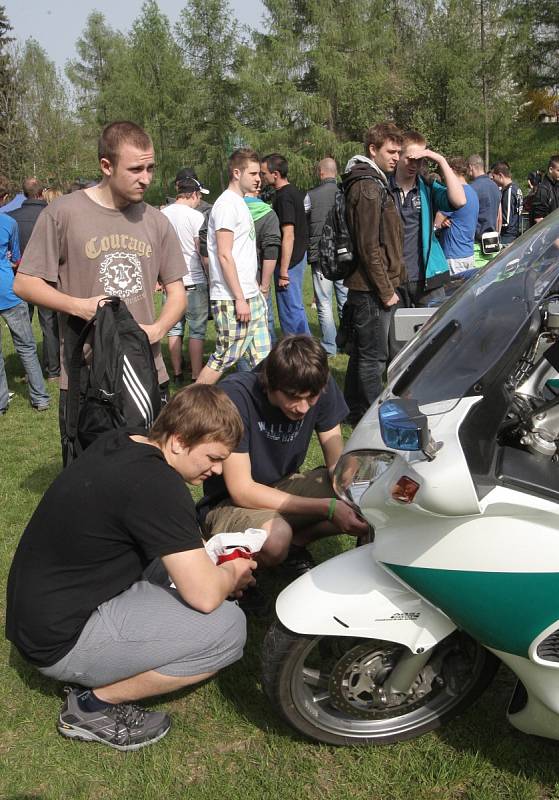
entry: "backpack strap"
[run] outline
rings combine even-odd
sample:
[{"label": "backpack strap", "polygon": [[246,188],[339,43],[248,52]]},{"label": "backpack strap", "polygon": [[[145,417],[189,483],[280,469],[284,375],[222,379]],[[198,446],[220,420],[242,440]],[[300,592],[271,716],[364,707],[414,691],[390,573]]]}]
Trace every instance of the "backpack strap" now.
[{"label": "backpack strap", "polygon": [[[76,441],[80,405],[81,385],[81,371],[83,356],[83,349],[86,341],[93,327],[95,320],[95,316],[84,324],[74,345],[68,364],[68,387],[66,401],[65,417],[66,433],[68,440],[75,444]],[[68,321],[69,326],[74,328],[81,320],[76,317],[71,317]]]},{"label": "backpack strap", "polygon": [[71,316],[68,320],[68,327],[75,333],[81,323],[81,330],[75,342],[68,364],[68,385],[65,414],[66,436],[75,448],[79,443],[77,436],[80,409],[81,391],[81,372],[83,357],[83,348],[95,324],[100,307],[101,302],[112,302],[116,299],[120,302],[120,298],[112,298],[108,297],[102,299],[98,305],[96,314],[88,321],[84,323],[79,317]]}]

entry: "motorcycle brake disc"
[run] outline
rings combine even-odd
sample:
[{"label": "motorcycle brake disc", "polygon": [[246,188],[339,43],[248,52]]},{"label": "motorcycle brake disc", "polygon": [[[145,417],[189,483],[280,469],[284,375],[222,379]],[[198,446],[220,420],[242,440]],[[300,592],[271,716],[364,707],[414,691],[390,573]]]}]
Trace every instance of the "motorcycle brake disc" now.
[{"label": "motorcycle brake disc", "polygon": [[330,675],[329,684],[330,702],[336,709],[357,719],[379,719],[403,715],[412,711],[425,703],[425,695],[432,694],[441,688],[432,674],[426,682],[429,668],[423,669],[407,694],[387,694],[383,689],[383,684],[399,660],[404,648],[392,642],[370,641],[351,648],[337,661]]}]

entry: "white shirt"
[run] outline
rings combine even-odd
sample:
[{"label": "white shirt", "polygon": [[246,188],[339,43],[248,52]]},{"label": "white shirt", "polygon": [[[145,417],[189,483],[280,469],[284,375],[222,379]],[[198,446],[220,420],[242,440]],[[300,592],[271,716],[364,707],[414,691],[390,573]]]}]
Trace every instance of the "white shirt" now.
[{"label": "white shirt", "polygon": [[258,267],[255,230],[252,217],[242,197],[228,188],[218,198],[212,208],[208,225],[208,247],[210,290],[210,300],[234,300],[234,296],[223,275],[217,252],[217,242],[216,231],[223,229],[233,231],[233,242],[232,253],[244,298],[249,299],[260,293],[256,277]]},{"label": "white shirt", "polygon": [[205,284],[207,281],[200,257],[195,245],[195,239],[199,237],[199,232],[204,220],[204,215],[195,209],[183,203],[176,202],[164,208],[162,212],[169,220],[177,234],[186,266],[186,271],[183,281],[185,286],[200,284]]}]

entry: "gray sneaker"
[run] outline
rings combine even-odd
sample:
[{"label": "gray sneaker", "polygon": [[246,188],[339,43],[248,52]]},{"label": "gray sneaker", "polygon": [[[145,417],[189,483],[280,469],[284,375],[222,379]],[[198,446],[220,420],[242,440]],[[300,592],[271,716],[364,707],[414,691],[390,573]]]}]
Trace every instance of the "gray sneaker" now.
[{"label": "gray sneaker", "polygon": [[75,689],[66,689],[67,696],[59,717],[58,730],[63,736],[80,740],[101,742],[121,751],[136,750],[156,742],[165,736],[170,728],[170,717],[165,713],[148,711],[135,704],[120,704],[108,707],[102,711],[89,712],[81,709],[78,700],[79,696],[88,692],[88,689]]}]

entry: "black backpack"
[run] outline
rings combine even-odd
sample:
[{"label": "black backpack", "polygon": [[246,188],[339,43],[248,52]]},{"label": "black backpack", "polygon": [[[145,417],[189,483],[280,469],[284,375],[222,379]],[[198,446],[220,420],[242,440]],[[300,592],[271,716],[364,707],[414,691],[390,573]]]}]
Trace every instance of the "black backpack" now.
[{"label": "black backpack", "polygon": [[[95,316],[87,323],[71,317],[69,321],[66,342],[70,344],[70,356],[66,405],[66,424],[67,444],[64,463],[69,464],[103,432],[120,427],[133,427],[149,431],[160,410],[161,400],[157,371],[148,338],[119,297],[110,297],[98,306]],[[92,347],[91,359],[85,362],[83,346],[87,343]],[[72,348],[72,336],[75,343]]]},{"label": "black backpack", "polygon": [[375,180],[380,185],[382,192],[382,208],[384,208],[387,192],[386,188],[379,179],[370,176],[358,176],[346,183],[345,187],[339,184],[335,197],[334,204],[327,214],[318,246],[319,256],[318,262],[320,271],[327,280],[335,281],[343,280],[351,275],[355,270],[357,266],[351,234],[347,225],[346,210],[346,193],[351,185],[358,180]]}]

